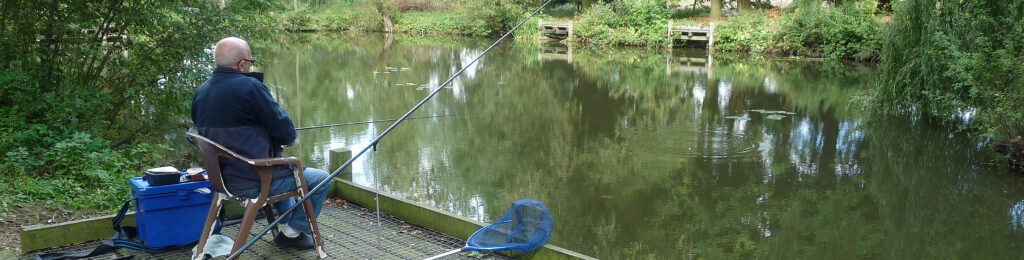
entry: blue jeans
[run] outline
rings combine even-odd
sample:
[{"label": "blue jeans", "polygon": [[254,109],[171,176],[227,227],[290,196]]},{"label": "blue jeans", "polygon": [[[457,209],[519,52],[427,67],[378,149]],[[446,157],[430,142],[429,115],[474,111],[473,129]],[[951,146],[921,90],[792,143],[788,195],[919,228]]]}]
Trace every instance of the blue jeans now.
[{"label": "blue jeans", "polygon": [[[290,214],[281,220],[280,224],[286,224],[296,231],[308,233],[310,228],[301,205]],[[270,186],[269,196],[272,196],[294,190],[297,187],[293,176],[278,178],[272,182]],[[325,171],[318,169],[305,167],[303,172],[307,187],[311,189],[328,178],[330,174]],[[309,199],[312,204],[315,216],[318,216],[328,193],[331,183],[329,182],[326,186],[312,193],[312,195]],[[287,199],[274,203],[274,207],[279,214],[296,204],[294,199]],[[252,198],[258,197],[259,193],[258,188],[231,191],[234,195]]]}]

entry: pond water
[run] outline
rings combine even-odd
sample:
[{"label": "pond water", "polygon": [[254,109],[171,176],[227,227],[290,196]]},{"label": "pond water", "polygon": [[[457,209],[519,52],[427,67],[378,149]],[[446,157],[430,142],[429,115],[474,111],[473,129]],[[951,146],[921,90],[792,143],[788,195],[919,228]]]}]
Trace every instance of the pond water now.
[{"label": "pond water", "polygon": [[[499,45],[412,116],[437,116],[406,121],[353,164],[354,182],[488,223],[496,219],[514,199],[534,198],[548,205],[556,222],[550,243],[602,259],[765,258],[1017,258],[1024,253],[1024,191],[1021,178],[1006,173],[984,139],[971,138],[917,117],[871,114],[866,97],[875,70],[870,65],[777,58],[710,55],[704,50],[574,49],[564,45],[527,41]],[[389,37],[377,34],[301,35],[286,39],[284,45],[254,49],[271,90],[299,127],[397,118],[485,49],[492,39]],[[314,167],[327,168],[329,150],[337,148],[361,149],[391,123],[374,123],[299,131],[299,145],[286,151]]]}]

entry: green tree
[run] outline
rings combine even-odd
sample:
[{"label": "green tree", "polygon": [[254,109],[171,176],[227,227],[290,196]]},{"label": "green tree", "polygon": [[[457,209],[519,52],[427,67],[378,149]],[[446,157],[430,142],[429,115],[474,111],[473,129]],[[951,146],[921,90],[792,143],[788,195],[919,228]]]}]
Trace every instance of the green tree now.
[{"label": "green tree", "polygon": [[396,13],[397,11],[392,0],[369,0],[369,2],[374,8],[380,16],[383,22],[384,27],[384,31],[389,33],[393,31],[394,25],[392,21],[392,14]]},{"label": "green tree", "polygon": [[0,43],[3,47],[0,53],[0,149],[10,151],[0,163],[0,171],[5,172],[4,182],[18,183],[20,187],[33,187],[31,183],[54,181],[65,194],[54,196],[25,189],[2,189],[2,196],[17,195],[25,201],[54,201],[56,206],[111,208],[111,198],[127,196],[122,177],[136,175],[141,168],[155,159],[151,144],[164,144],[168,138],[187,129],[185,122],[193,89],[208,75],[212,59],[206,51],[216,40],[228,35],[244,37],[259,43],[260,35],[272,33],[264,29],[266,1],[183,1],[171,0],[125,1],[114,0],[92,1],[57,0],[51,1],[29,1],[13,0],[0,2]]},{"label": "green tree", "polygon": [[968,1],[936,0],[905,0],[896,3],[896,10],[882,54],[882,80],[878,87],[878,99],[885,102],[890,108],[929,116],[934,119],[949,124],[964,125],[976,133],[1009,141],[1012,149],[1003,150],[1013,155],[1016,167],[1024,166],[1021,137],[1024,132],[1024,87],[1024,60],[1020,59],[1024,48],[1024,1],[1004,1],[990,0]]}]

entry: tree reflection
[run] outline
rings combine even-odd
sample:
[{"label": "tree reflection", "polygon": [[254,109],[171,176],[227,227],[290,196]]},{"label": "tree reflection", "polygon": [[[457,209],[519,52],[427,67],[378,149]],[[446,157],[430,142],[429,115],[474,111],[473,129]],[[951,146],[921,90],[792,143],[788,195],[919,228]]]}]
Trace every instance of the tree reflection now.
[{"label": "tree reflection", "polygon": [[[458,114],[454,117],[406,121],[360,161],[353,171],[357,182],[370,186],[377,182],[384,191],[483,221],[492,221],[511,201],[530,197],[547,203],[557,221],[551,243],[607,259],[707,257],[712,258],[893,258],[1007,256],[1021,253],[1020,236],[1008,223],[1013,219],[1007,212],[1024,194],[1009,191],[999,175],[988,174],[979,162],[984,155],[976,143],[964,138],[947,139],[953,132],[910,118],[891,118],[865,113],[863,101],[872,70],[861,65],[760,58],[711,56],[705,52],[566,48],[572,58],[550,58],[533,45],[506,44],[498,47],[413,116]],[[382,51],[384,36],[341,34],[299,39],[288,48],[266,50],[276,61],[266,67],[269,81],[289,112],[301,115],[299,126],[396,118],[483,50],[488,41],[398,37]],[[292,153],[323,167],[327,150],[339,147],[361,148],[388,125],[380,124],[300,131],[301,144]],[[755,110],[789,111],[785,118],[773,120]]]}]

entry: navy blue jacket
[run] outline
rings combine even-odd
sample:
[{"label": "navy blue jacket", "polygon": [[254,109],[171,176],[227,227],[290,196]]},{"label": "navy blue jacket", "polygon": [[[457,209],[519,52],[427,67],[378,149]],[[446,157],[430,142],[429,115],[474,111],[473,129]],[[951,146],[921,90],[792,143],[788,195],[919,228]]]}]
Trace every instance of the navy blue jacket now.
[{"label": "navy blue jacket", "polygon": [[[210,78],[197,89],[193,97],[191,113],[192,121],[196,126],[199,134],[247,158],[256,159],[280,156],[281,145],[291,144],[296,138],[296,132],[293,124],[287,113],[273,99],[268,89],[261,81],[230,68],[217,67]],[[255,170],[244,162],[221,157],[220,165],[225,184],[229,191],[238,191],[244,189],[258,188],[259,178]],[[275,167],[274,179],[292,175],[291,165]]]}]

